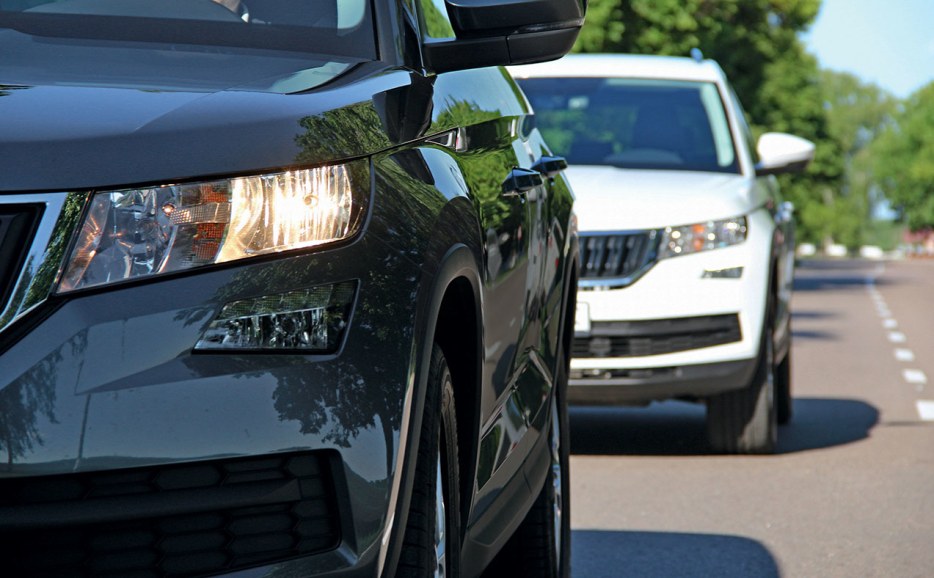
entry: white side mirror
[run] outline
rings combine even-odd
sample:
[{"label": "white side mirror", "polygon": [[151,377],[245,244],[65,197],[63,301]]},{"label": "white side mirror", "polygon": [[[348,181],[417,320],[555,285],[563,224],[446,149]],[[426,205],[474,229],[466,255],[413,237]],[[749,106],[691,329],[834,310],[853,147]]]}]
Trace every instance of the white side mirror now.
[{"label": "white side mirror", "polygon": [[757,150],[760,160],[756,167],[756,174],[760,176],[791,172],[801,172],[814,157],[815,147],[813,142],[790,134],[769,132],[762,135],[759,139],[757,145]]}]

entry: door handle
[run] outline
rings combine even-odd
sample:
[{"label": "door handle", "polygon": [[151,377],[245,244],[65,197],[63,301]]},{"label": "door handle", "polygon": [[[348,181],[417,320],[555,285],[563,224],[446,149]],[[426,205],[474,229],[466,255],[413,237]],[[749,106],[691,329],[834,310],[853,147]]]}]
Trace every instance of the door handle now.
[{"label": "door handle", "polygon": [[568,167],[568,163],[564,157],[556,156],[543,156],[534,164],[532,168],[548,178],[553,178]]},{"label": "door handle", "polygon": [[527,192],[543,184],[542,174],[535,170],[519,168],[514,168],[507,177],[502,186],[502,191],[504,196],[516,196]]}]

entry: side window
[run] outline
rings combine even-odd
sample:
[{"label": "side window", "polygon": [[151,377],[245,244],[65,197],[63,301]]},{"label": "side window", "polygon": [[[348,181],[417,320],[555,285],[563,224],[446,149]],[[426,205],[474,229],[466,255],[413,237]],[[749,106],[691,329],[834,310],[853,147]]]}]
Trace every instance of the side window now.
[{"label": "side window", "polygon": [[424,31],[424,36],[425,40],[432,39],[447,39],[455,37],[455,33],[449,18],[444,0],[419,0],[422,19],[421,26]]}]

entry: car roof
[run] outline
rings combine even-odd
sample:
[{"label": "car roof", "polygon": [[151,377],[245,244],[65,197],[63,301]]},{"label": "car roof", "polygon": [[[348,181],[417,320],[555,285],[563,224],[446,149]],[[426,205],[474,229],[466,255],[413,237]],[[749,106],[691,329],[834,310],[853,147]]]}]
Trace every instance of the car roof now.
[{"label": "car roof", "polygon": [[683,80],[687,81],[718,82],[723,80],[723,73],[717,62],[707,59],[698,61],[687,57],[616,54],[574,54],[555,61],[537,64],[508,67],[514,78],[557,77],[610,77]]}]

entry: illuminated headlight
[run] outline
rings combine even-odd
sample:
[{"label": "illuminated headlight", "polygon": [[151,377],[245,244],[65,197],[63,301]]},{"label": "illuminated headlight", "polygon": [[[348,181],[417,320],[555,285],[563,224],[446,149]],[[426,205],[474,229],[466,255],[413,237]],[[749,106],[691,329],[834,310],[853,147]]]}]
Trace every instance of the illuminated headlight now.
[{"label": "illuminated headlight", "polygon": [[741,243],[746,239],[747,223],[745,216],[731,219],[719,220],[667,228],[662,231],[662,238],[659,249],[659,258],[665,258],[696,253],[703,251],[721,248]]},{"label": "illuminated headlight", "polygon": [[354,192],[355,174],[366,169],[361,163],[324,167],[197,183],[101,192],[94,195],[64,270],[58,290],[64,292],[257,256],[340,241],[354,235],[359,227],[365,196]]}]

